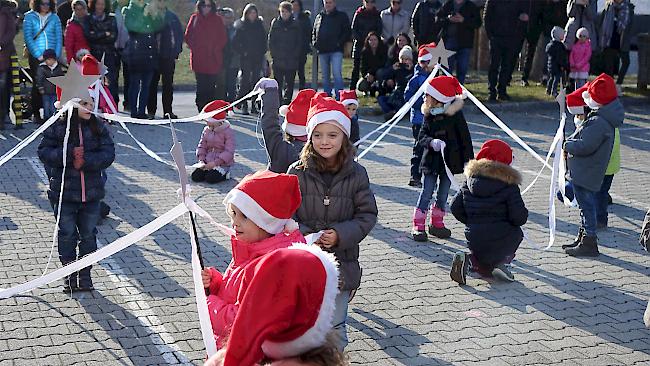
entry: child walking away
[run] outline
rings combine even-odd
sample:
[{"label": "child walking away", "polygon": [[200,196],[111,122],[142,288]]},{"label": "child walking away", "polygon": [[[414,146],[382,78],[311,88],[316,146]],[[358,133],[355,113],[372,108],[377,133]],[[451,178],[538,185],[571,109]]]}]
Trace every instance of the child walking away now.
[{"label": "child walking away", "polygon": [[[104,188],[105,182],[101,173],[111,165],[115,157],[114,143],[107,128],[91,112],[94,108],[94,103],[89,94],[79,102],[82,108],[74,108],[72,113],[64,179],[65,183],[60,210],[58,233],[58,253],[62,265],[66,265],[92,252],[97,249],[96,237],[97,231],[96,226],[100,216],[100,202],[104,197]],[[58,211],[59,198],[63,171],[63,142],[66,134],[67,112],[57,122],[46,130],[38,148],[38,155],[50,175],[50,186],[48,192],[48,197],[56,215]],[[68,276],[64,280],[64,291],[89,291],[94,289],[91,277],[91,265]]]},{"label": "child walking away", "polygon": [[[268,171],[259,171],[244,178],[225,198],[223,202],[231,219],[232,226],[236,233],[231,238],[233,258],[223,275],[210,266],[202,271],[203,285],[210,291],[207,300],[213,329],[218,347],[222,347],[226,337],[229,333],[239,307],[239,301],[244,294],[242,289],[248,279],[243,275],[258,263],[256,259],[279,248],[286,248],[295,243],[305,243],[305,239],[298,229],[298,224],[291,218],[300,204],[301,199],[297,176],[287,174],[279,174]],[[275,194],[269,195],[270,190]]]},{"label": "child walking away", "polygon": [[464,169],[467,180],[452,201],[451,210],[456,219],[466,225],[465,234],[470,252],[469,255],[463,252],[456,253],[452,263],[450,277],[459,284],[466,284],[466,277],[470,268],[483,276],[492,276],[505,281],[514,281],[514,276],[508,268],[523,238],[523,233],[520,227],[527,223],[528,211],[525,206],[520,192],[521,174],[511,166],[513,154],[511,147],[505,142],[496,139],[486,141],[476,156],[476,160],[471,160]]},{"label": "child walking away", "polygon": [[561,27],[553,26],[551,33],[551,41],[546,46],[545,50],[548,57],[547,68],[549,79],[547,85],[546,94],[555,97],[558,95],[558,88],[569,67],[568,53],[563,43],[565,32]]},{"label": "child walking away", "polygon": [[578,89],[585,85],[589,76],[590,62],[592,51],[589,31],[584,26],[576,32],[577,41],[571,49],[569,58],[570,70],[569,78],[575,80],[575,89]]},{"label": "child walking away", "polygon": [[358,108],[359,104],[356,92],[355,90],[341,90],[339,99],[341,103],[345,106],[351,121],[350,140],[351,143],[354,144],[360,139],[360,128],[359,123]]},{"label": "child walking away", "polygon": [[[276,80],[268,78],[261,78],[255,86],[254,90],[263,90],[262,101],[262,112],[260,116],[265,146],[268,157],[268,170],[278,173],[285,173],[290,165],[299,159],[299,154],[307,139],[306,125],[307,113],[311,97],[317,93],[312,89],[300,90],[293,101],[287,106],[278,107],[278,84]],[[278,122],[278,114],[282,115],[285,120],[281,126]]]},{"label": "child walking away", "polygon": [[[196,150],[196,156],[202,166],[194,170],[191,177],[194,182],[200,182],[205,181],[211,184],[222,182],[229,178],[229,172],[231,167],[234,163],[235,141],[234,133],[230,126],[230,123],[226,120],[227,110],[223,110],[210,118],[204,119],[207,124],[202,133],[201,138]],[[230,104],[221,100],[215,100],[204,107],[202,112],[205,113],[213,112]]]},{"label": "child walking away", "polygon": [[587,89],[582,95],[587,106],[592,110],[582,125],[564,142],[564,149],[567,153],[567,163],[570,179],[572,183],[575,197],[579,207],[581,216],[581,229],[582,235],[577,235],[581,239],[576,246],[565,249],[566,253],[572,256],[599,256],[597,236],[599,206],[607,211],[607,194],[600,194],[613,150],[616,132],[614,130],[622,125],[625,114],[623,107],[618,98],[614,80],[606,74],[602,74],[588,84]]},{"label": "child walking away", "polygon": [[453,174],[461,173],[465,164],[474,158],[471,136],[465,119],[462,110],[464,104],[461,86],[456,78],[447,76],[440,76],[432,79],[427,86],[422,111],[424,119],[416,147],[415,154],[423,184],[413,215],[413,223],[412,236],[415,241],[428,241],[425,225],[430,202],[436,192],[436,200],[431,206],[431,216],[429,228],[429,234],[439,238],[447,238],[451,236],[451,232],[444,224],[448,195],[451,183],[446,173],[445,164]]},{"label": "child walking away", "polygon": [[315,243],[328,252],[333,253],[340,264],[340,292],[336,299],[336,306],[333,323],[339,350],[343,350],[347,344],[346,320],[348,303],[360,285],[361,271],[359,260],[359,245],[375,225],[378,213],[374,195],[370,188],[368,175],[364,167],[354,161],[354,148],[349,140],[350,130],[350,119],[344,106],[324,93],[317,93],[311,101],[307,129],[309,139],[302,152],[299,161],[291,165],[288,172],[298,176],[302,198],[302,203],[295,216],[304,235],[321,231],[322,235]]},{"label": "child walking away", "polygon": [[[408,185],[413,187],[422,188],[420,169],[419,168],[420,161],[416,152],[418,143],[419,133],[424,119],[421,111],[421,107],[423,103],[423,99],[418,98],[413,105],[410,112],[410,120],[412,124],[412,132],[414,140],[413,153],[411,160],[411,164],[410,179]],[[420,47],[418,55],[418,63],[415,67],[414,75],[409,81],[404,93],[404,99],[409,100],[419,89],[426,81],[432,70],[430,63],[432,59],[432,55],[426,50],[426,46],[435,47],[435,44],[428,44]]]},{"label": "child walking away", "polygon": [[37,73],[37,78],[36,83],[38,90],[42,97],[42,102],[44,111],[43,119],[47,120],[55,114],[55,102],[57,101],[56,86],[46,79],[65,75],[64,66],[58,63],[55,51],[51,49],[46,49],[43,54],[44,61],[39,66]]}]

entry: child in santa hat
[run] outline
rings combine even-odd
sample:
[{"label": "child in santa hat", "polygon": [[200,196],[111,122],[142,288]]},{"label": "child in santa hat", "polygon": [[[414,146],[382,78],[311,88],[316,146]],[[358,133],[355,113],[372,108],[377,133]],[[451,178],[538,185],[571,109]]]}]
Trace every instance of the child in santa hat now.
[{"label": "child in santa hat", "polygon": [[414,154],[421,174],[423,187],[414,210],[412,236],[415,241],[428,241],[425,225],[430,202],[435,191],[436,194],[435,203],[431,205],[431,218],[428,233],[439,238],[447,238],[451,235],[451,231],[445,227],[443,219],[446,213],[447,200],[451,182],[446,173],[445,164],[453,174],[461,173],[465,164],[474,158],[471,136],[465,119],[462,110],[464,104],[461,86],[456,78],[448,76],[439,76],[432,79],[426,87],[425,98],[422,108],[424,119]]},{"label": "child in santa hat", "polygon": [[228,193],[223,202],[231,219],[232,226],[236,233],[231,238],[233,258],[223,275],[212,267],[202,270],[203,284],[210,291],[207,300],[213,331],[219,347],[223,346],[224,341],[228,334],[239,309],[241,297],[245,295],[246,273],[256,266],[260,257],[279,248],[286,248],[295,243],[306,243],[298,225],[292,218],[301,203],[301,198],[297,176],[288,174],[280,174],[268,171],[260,171],[246,177],[233,189]]},{"label": "child in santa hat", "polygon": [[527,223],[528,213],[520,193],[521,174],[512,167],[513,151],[508,144],[500,140],[493,139],[485,142],[476,156],[476,160],[471,160],[467,165],[464,172],[467,178],[460,191],[454,198],[450,207],[453,214],[459,221],[466,225],[465,234],[470,252],[469,256],[463,252],[456,253],[452,263],[450,277],[460,284],[466,284],[466,275],[470,268],[482,275],[495,277],[505,281],[514,281],[514,276],[508,268],[523,238],[523,233],[520,227]]},{"label": "child in santa hat", "polygon": [[[426,81],[434,67],[431,62],[432,56],[427,49],[429,47],[435,47],[435,43],[420,46],[418,54],[418,63],[415,67],[414,73],[404,91],[404,100],[409,101]],[[410,120],[412,124],[412,133],[414,140],[413,154],[411,161],[410,179],[408,185],[419,188],[422,188],[421,175],[419,171],[419,161],[415,153],[417,145],[419,133],[423,122],[424,117],[421,111],[421,107],[424,99],[417,99],[411,108],[410,115]]]},{"label": "child in santa hat", "polygon": [[311,100],[307,123],[308,141],[301,154],[299,161],[291,165],[287,172],[298,175],[303,201],[295,216],[304,235],[323,231],[316,244],[328,252],[334,253],[340,264],[341,280],[340,293],[337,297],[333,324],[336,331],[338,347],[342,351],[347,344],[346,320],[347,316],[347,304],[360,284],[361,272],[359,261],[359,244],[369,233],[376,223],[378,213],[374,195],[370,188],[368,175],[364,167],[354,161],[354,149],[349,139],[351,124],[346,108],[340,103],[323,93],[317,93]]},{"label": "child in santa hat", "polygon": [[[227,111],[229,110],[225,109],[215,115],[204,120],[207,124],[203,131],[198,145],[196,151],[196,155],[199,162],[204,164],[193,171],[191,177],[194,182],[200,182],[205,181],[211,184],[222,182],[228,179],[230,169],[234,163],[235,143],[235,139],[234,132],[231,128],[230,124],[226,119]],[[230,104],[221,100],[215,100],[203,107],[202,113],[206,113],[213,112],[228,106]]]},{"label": "child in santa hat", "polygon": [[339,100],[346,108],[351,121],[350,140],[351,143],[354,144],[360,139],[360,134],[358,108],[359,104],[356,92],[355,90],[340,90],[339,93]]},{"label": "child in santa hat", "polygon": [[[602,74],[587,85],[587,89],[582,93],[585,103],[591,110],[583,124],[564,142],[564,149],[567,154],[567,166],[575,197],[581,213],[581,228],[582,234],[577,235],[581,240],[573,247],[565,248],[566,253],[572,256],[599,256],[598,243],[596,231],[599,225],[606,228],[607,215],[608,191],[612,180],[606,181],[606,175],[615,146],[616,134],[616,129],[622,125],[625,115],[624,107],[618,99],[615,81],[607,74]],[[621,155],[615,154],[612,166],[612,171],[617,170]]]},{"label": "child in santa hat", "polygon": [[[263,90],[262,101],[262,111],[260,119],[266,149],[268,156],[268,169],[274,172],[281,173],[286,172],[289,166],[299,159],[299,155],[307,139],[306,123],[310,100],[317,92],[312,89],[300,90],[293,101],[288,105],[284,105],[278,108],[278,84],[275,79],[261,78],[253,90]],[[284,117],[284,122],[280,125],[278,115]]]},{"label": "child in santa hat", "polygon": [[248,366],[263,364],[304,365],[314,365],[341,366],[346,364],[343,356],[332,341],[332,319],[335,308],[335,301],[338,291],[338,271],[334,256],[313,245],[309,246],[298,244],[285,249],[279,249],[258,258],[254,266],[249,266],[244,276],[248,278],[245,291],[238,296],[239,310],[234,322],[227,346],[208,361],[205,365]]}]

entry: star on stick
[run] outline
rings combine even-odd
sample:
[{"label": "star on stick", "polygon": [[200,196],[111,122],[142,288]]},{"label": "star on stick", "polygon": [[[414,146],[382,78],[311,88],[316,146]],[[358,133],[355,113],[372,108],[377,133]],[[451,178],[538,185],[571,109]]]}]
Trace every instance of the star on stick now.
[{"label": "star on stick", "polygon": [[445,49],[444,41],[442,38],[439,43],[434,47],[428,47],[424,48],[432,55],[432,60],[433,64],[438,63],[445,67],[449,70],[448,58],[452,56],[457,52]]},{"label": "star on stick", "polygon": [[69,101],[75,99],[80,99],[86,101],[92,101],[88,88],[94,84],[99,77],[98,75],[92,76],[86,76],[82,75],[76,65],[75,61],[71,60],[67,73],[63,76],[47,78],[51,83],[59,87],[62,91],[60,102],[62,106]]}]

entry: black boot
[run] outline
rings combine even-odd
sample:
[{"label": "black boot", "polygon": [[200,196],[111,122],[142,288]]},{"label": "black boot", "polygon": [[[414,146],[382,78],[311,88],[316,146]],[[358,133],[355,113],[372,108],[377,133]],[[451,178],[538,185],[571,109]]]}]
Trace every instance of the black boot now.
[{"label": "black boot", "polygon": [[[68,293],[76,291],[78,288],[78,279],[77,272],[75,272],[63,278],[63,291],[64,293]],[[68,264],[74,262],[72,261],[62,261],[62,265],[65,266]]]},{"label": "black boot", "polygon": [[93,281],[92,283],[91,274],[91,270],[92,266],[89,266],[84,268],[79,271],[79,280],[78,291],[90,291],[94,290]]},{"label": "black boot", "polygon": [[573,248],[569,248],[564,251],[569,255],[576,257],[596,257],[599,255],[598,246],[598,241],[596,236],[587,236],[586,233],[582,240],[577,247]]},{"label": "black boot", "polygon": [[562,249],[574,248],[578,246],[582,240],[585,234],[584,228],[582,227],[580,227],[579,231],[576,237],[573,242],[574,243],[568,244],[566,244],[562,245]]}]

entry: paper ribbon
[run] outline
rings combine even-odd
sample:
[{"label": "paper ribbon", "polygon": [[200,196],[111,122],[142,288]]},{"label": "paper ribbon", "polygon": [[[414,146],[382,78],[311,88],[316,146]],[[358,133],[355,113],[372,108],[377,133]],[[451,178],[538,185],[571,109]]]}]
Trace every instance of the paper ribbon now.
[{"label": "paper ribbon", "polygon": [[446,143],[443,141],[441,141],[441,145],[440,154],[442,155],[443,163],[446,173],[447,176],[451,183],[451,188],[457,192],[460,191],[460,187],[455,178],[453,174],[450,170],[447,163],[446,162],[445,155],[445,151]]}]

